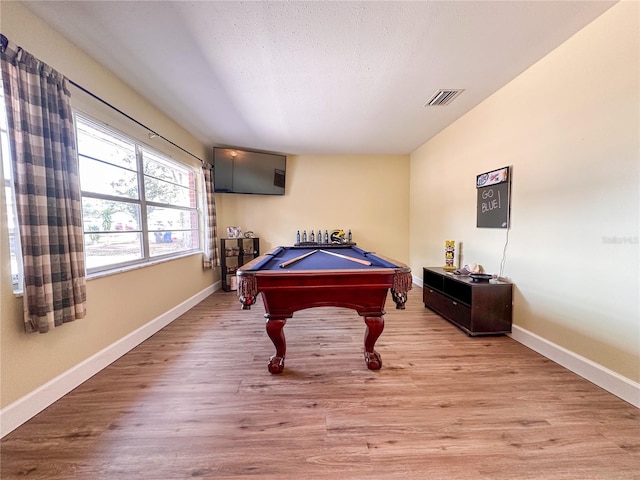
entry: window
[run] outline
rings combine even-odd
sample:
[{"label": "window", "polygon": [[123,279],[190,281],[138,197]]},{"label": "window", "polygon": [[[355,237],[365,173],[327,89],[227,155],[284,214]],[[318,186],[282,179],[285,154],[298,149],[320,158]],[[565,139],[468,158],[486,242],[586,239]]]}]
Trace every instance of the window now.
[{"label": "window", "polygon": [[75,114],[82,197],[86,268],[91,273],[144,263],[161,258],[168,258],[199,250],[198,177],[194,169],[173,160],[124,135],[81,114]]},{"label": "window", "polygon": [[21,250],[17,219],[17,213],[15,205],[15,199],[9,143],[6,108],[2,82],[0,82],[0,155],[2,159],[2,165],[4,188],[4,194],[7,211],[9,243],[10,259],[13,291],[17,293],[22,291],[23,287],[23,274]]}]

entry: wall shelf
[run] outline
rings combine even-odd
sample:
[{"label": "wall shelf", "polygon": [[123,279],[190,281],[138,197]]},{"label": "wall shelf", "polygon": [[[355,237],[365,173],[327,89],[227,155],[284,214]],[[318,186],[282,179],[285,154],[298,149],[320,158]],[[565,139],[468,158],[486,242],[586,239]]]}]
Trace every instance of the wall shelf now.
[{"label": "wall shelf", "polygon": [[237,290],[236,277],[236,272],[239,267],[253,259],[259,256],[259,238],[224,238],[220,239],[221,247],[220,251],[221,261],[221,275],[222,289],[225,291]]}]

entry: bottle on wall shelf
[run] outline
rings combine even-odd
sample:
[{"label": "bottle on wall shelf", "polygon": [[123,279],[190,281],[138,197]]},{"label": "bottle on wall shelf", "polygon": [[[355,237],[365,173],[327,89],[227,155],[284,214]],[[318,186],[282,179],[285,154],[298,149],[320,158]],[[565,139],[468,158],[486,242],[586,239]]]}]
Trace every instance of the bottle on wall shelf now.
[{"label": "bottle on wall shelf", "polygon": [[315,242],[315,234],[314,230],[311,230],[310,237],[310,242]]},{"label": "bottle on wall shelf", "polygon": [[352,243],[352,233],[350,228],[348,231],[348,243]]},{"label": "bottle on wall shelf", "polygon": [[303,242],[307,242],[307,233],[305,229],[303,232]]},{"label": "bottle on wall shelf", "polygon": [[322,233],[320,229],[318,229],[317,236],[317,243],[322,243]]},{"label": "bottle on wall shelf", "polygon": [[300,231],[298,229],[296,237],[296,244],[300,244],[301,239],[300,235]]},{"label": "bottle on wall shelf", "polygon": [[324,242],[325,244],[329,244],[329,237],[328,230],[325,230],[324,238]]}]

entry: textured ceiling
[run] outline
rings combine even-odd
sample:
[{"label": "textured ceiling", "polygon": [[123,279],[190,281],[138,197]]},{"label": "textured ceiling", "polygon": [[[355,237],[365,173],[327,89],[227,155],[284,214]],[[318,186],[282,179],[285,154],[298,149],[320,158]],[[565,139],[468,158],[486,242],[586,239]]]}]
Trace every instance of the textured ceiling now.
[{"label": "textured ceiling", "polygon": [[[295,2],[143,1],[25,1],[26,6],[205,143],[292,154],[408,154],[525,70],[616,3],[612,1],[557,1],[448,1],[380,2],[334,1]],[[449,106],[423,107],[437,89],[466,89]]]}]

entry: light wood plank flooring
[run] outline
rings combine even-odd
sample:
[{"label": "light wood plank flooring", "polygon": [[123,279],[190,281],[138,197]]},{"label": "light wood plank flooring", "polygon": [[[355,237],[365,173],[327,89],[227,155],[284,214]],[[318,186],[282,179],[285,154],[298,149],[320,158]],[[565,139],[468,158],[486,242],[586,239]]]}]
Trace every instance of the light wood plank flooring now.
[{"label": "light wood plank flooring", "polygon": [[507,337],[470,338],[422,305],[421,288],[411,290],[406,311],[397,311],[389,297],[384,331],[376,345],[383,358],[382,371],[367,371],[363,358],[364,321],[349,309],[319,308],[298,312],[285,326],[288,348],[284,374],[269,375],[266,364],[274,349],[264,330],[262,302],[243,312],[234,293],[217,292],[186,314],[3,439],[1,443],[1,479],[103,479],[158,480],[198,478],[235,479],[341,479],[556,479],[640,479],[640,411]]}]

